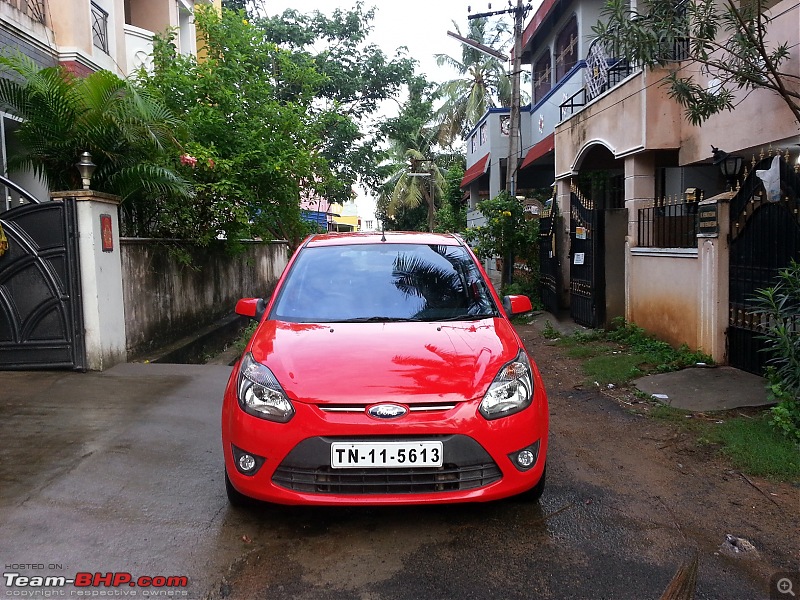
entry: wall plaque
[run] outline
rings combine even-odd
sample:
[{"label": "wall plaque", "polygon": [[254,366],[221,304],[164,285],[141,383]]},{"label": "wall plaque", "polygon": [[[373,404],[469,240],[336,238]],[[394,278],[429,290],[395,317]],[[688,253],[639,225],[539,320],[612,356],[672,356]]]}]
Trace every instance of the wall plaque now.
[{"label": "wall plaque", "polygon": [[719,233],[718,210],[718,205],[715,203],[701,204],[698,207],[698,237],[717,237]]}]

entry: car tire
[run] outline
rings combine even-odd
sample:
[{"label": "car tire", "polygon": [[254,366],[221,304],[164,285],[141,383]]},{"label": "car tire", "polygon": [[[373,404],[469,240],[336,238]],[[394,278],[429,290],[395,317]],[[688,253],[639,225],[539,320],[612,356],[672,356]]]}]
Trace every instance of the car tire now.
[{"label": "car tire", "polygon": [[232,507],[241,508],[246,508],[254,505],[254,500],[235,489],[235,488],[231,482],[226,469],[224,469],[224,475],[226,492],[229,503]]},{"label": "car tire", "polygon": [[522,501],[531,503],[538,502],[542,495],[545,487],[546,475],[546,464],[545,466],[540,479],[534,487],[518,495],[517,498]]}]

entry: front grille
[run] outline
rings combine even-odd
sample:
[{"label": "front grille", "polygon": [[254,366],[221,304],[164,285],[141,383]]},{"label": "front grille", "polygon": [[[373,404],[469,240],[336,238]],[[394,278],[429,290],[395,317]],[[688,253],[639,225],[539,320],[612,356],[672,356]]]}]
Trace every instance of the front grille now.
[{"label": "front grille", "polygon": [[[425,440],[442,440],[445,465],[437,468],[353,468],[335,469],[330,466],[331,442],[347,442],[389,440],[401,441],[402,437],[382,438],[328,438],[318,437],[305,440],[292,450],[275,471],[272,478],[274,484],[294,491],[308,493],[354,495],[435,493],[471,490],[486,486],[502,479],[502,473],[489,454],[474,439],[462,435],[424,436]],[[414,436],[415,441],[421,436]]]},{"label": "front grille", "polygon": [[278,485],[299,492],[357,495],[417,493],[431,493],[468,490],[485,486],[501,479],[501,472],[494,462],[460,467],[454,464],[445,464],[442,468],[412,469],[333,469],[327,466],[316,469],[286,468],[278,468],[273,476],[273,482]]},{"label": "front grille", "polygon": [[[364,413],[370,404],[343,404],[341,405],[319,405],[318,407],[321,411],[331,413]],[[445,412],[456,407],[456,404],[451,402],[442,402],[420,405],[408,405],[409,411],[411,413]]]}]

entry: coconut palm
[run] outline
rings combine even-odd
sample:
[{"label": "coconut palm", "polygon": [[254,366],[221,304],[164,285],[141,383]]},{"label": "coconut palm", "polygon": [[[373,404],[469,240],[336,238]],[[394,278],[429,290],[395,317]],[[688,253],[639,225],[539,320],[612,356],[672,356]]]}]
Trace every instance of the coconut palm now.
[{"label": "coconut palm", "polygon": [[396,169],[384,186],[388,215],[393,216],[400,207],[411,209],[415,208],[424,202],[428,208],[428,230],[433,232],[433,217],[435,213],[436,198],[440,198],[445,184],[445,176],[433,157],[413,148],[408,148],[404,154],[405,161],[395,163]]},{"label": "coconut palm", "polygon": [[[460,77],[440,84],[437,92],[445,100],[436,113],[436,119],[439,124],[438,141],[444,145],[450,145],[456,140],[463,138],[489,108],[511,105],[511,80],[502,62],[467,45],[463,45],[461,60],[442,54],[436,54],[437,64],[450,66],[458,72]],[[470,21],[467,37],[480,43],[499,50],[510,40],[511,32],[507,23],[500,21],[490,28],[486,19],[475,19]],[[457,24],[453,22],[457,34],[462,35]]]},{"label": "coconut palm", "polygon": [[81,152],[90,152],[97,167],[92,179],[93,189],[118,195],[124,199],[166,194],[189,197],[190,185],[167,165],[168,157],[181,155],[175,133],[182,124],[156,99],[108,71],[98,71],[83,78],[74,76],[61,67],[41,68],[25,55],[0,56],[0,104],[22,120],[16,134],[21,149],[8,160],[10,169],[31,170],[45,180],[50,190],[77,189],[81,182],[75,164]]}]

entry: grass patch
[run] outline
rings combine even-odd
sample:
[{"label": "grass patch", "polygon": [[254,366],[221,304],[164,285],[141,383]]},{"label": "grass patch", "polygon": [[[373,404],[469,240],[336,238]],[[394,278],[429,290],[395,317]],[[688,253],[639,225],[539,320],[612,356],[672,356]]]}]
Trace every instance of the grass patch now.
[{"label": "grass patch", "polygon": [[590,380],[603,384],[612,383],[618,385],[622,385],[645,374],[640,366],[646,363],[646,357],[639,354],[610,354],[606,353],[587,360],[583,365],[584,371]]},{"label": "grass patch", "polygon": [[[566,350],[568,357],[585,360],[583,367],[589,383],[596,381],[602,384],[624,385],[637,378],[655,372],[659,373],[677,370],[700,363],[713,364],[712,359],[704,353],[692,351],[684,345],[677,349],[664,342],[647,335],[640,327],[620,321],[614,321],[615,328],[609,331],[597,330],[578,332],[559,338],[557,344]],[[546,326],[544,333],[545,337],[552,334]]]},{"label": "grass patch", "polygon": [[746,474],[792,483],[800,481],[800,448],[784,437],[769,423],[769,411],[764,411],[753,417],[728,417],[722,413],[716,421],[697,418],[689,411],[678,409],[660,403],[655,405],[649,413],[652,417],[667,423],[683,432],[693,434],[698,445],[714,445],[731,462],[732,466]]},{"label": "grass patch", "polygon": [[736,468],[753,475],[793,482],[800,481],[800,447],[781,435],[770,425],[768,413],[764,413],[760,417],[752,419],[742,418],[734,418],[714,427],[709,436],[710,440],[722,445],[721,451],[728,456]]}]

